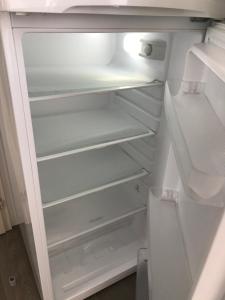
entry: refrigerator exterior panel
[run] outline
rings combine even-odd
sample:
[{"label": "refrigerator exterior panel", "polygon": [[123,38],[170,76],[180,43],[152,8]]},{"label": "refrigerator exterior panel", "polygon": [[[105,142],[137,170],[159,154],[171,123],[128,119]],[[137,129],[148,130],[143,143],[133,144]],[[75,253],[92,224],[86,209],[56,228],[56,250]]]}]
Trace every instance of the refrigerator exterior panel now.
[{"label": "refrigerator exterior panel", "polygon": [[[20,197],[17,198],[17,202],[22,208],[23,221],[24,225],[23,235],[33,268],[36,272],[36,278],[38,279],[41,293],[44,299],[54,300],[52,289],[46,239],[40,194],[37,172],[34,171],[35,166],[37,169],[35,155],[34,144],[32,144],[32,131],[29,108],[29,103],[23,101],[22,92],[17,62],[17,58],[9,14],[7,13],[1,13],[0,18],[1,51],[5,66],[7,71],[5,75],[5,85],[9,88],[10,96],[7,100],[12,109],[15,125],[14,131],[16,131],[19,153],[22,169],[20,175],[24,178],[25,190]],[[3,98],[7,96],[4,94]]]},{"label": "refrigerator exterior panel", "polygon": [[93,1],[89,0],[58,0],[54,1],[42,0],[1,0],[0,5],[0,11],[21,12],[31,12],[54,13],[74,12],[81,13],[89,11],[92,13],[101,13],[141,15],[145,14],[150,15],[154,15],[169,16],[174,15],[179,16],[193,16],[217,18],[223,18],[225,15],[225,4],[223,0],[212,0],[208,1],[202,0],[187,0],[183,1],[175,0],[121,0],[97,0]]}]

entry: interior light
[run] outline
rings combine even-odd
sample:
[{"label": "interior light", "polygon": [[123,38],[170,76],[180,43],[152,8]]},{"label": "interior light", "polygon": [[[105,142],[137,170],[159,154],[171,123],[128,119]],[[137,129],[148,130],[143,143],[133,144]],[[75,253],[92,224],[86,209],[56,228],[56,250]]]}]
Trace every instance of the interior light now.
[{"label": "interior light", "polygon": [[129,33],[125,36],[124,40],[124,44],[123,45],[124,49],[131,57],[136,58],[140,58],[139,54],[142,48],[142,43],[140,38],[140,34],[134,33]]},{"label": "interior light", "polygon": [[136,33],[130,33],[125,36],[123,45],[124,49],[131,57],[136,58],[140,57],[147,58],[153,60],[157,60],[162,61],[165,59],[167,44],[165,40],[151,39],[151,40],[145,36],[140,37],[140,34]]}]

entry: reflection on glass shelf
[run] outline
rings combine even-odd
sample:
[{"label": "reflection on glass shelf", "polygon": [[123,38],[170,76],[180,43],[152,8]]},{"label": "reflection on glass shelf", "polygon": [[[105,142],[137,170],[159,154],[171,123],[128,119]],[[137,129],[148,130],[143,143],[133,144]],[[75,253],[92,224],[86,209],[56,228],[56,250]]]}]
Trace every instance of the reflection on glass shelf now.
[{"label": "reflection on glass shelf", "polygon": [[73,200],[78,197],[106,189],[112,186],[118,185],[147,175],[148,173],[129,156],[118,146],[115,146],[89,152],[86,152],[76,155],[67,156],[53,160],[43,161],[38,164],[39,176],[42,198],[44,208],[50,207],[61,203]]},{"label": "reflection on glass shelf", "polygon": [[38,161],[42,161],[74,153],[78,153],[83,151],[100,148],[110,145],[147,136],[153,135],[154,133],[143,125],[127,114],[117,109],[98,109],[100,110],[83,111],[72,113],[39,117],[33,117],[33,126],[36,150]]},{"label": "reflection on glass shelf", "polygon": [[152,78],[148,78],[141,74],[135,73],[128,71],[121,70],[117,68],[96,68],[98,67],[82,68],[77,67],[74,69],[66,69],[62,67],[59,69],[45,69],[45,70],[36,68],[33,70],[27,71],[28,85],[28,93],[31,101],[37,101],[60,97],[67,94],[76,95],[87,94],[97,92],[102,92],[114,90],[126,89],[139,87],[164,85],[162,81]]}]

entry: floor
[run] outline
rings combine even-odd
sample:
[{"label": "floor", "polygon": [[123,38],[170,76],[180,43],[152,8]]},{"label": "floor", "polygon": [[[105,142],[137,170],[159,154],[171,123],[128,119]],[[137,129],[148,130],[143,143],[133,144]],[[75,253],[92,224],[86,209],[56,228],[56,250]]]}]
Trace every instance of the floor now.
[{"label": "floor", "polygon": [[[0,236],[0,300],[41,300],[39,295],[34,281],[32,272],[21,236],[18,227],[15,227],[14,229],[5,234]],[[9,276],[16,276],[16,286],[10,286],[9,284]]]},{"label": "floor", "polygon": [[126,278],[109,287],[90,297],[85,300],[135,300],[135,294],[136,278],[135,274],[133,274]]},{"label": "floor", "polygon": [[[0,300],[41,300],[37,290],[33,276],[21,235],[18,227],[14,227],[14,229],[5,234],[0,236]],[[132,275],[128,277],[92,296],[87,299],[88,300],[135,300],[135,286],[136,276]],[[10,286],[9,281],[9,276],[15,276],[16,280],[16,286]]]}]

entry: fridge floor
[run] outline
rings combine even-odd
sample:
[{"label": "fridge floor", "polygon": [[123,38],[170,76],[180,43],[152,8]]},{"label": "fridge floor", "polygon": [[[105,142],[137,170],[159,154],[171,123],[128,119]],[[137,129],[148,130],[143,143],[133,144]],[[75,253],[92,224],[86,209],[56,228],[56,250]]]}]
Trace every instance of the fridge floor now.
[{"label": "fridge floor", "polygon": [[[39,296],[32,272],[26,252],[20,232],[18,227],[14,227],[12,230],[0,236],[0,299],[3,300],[40,300],[40,296]],[[13,276],[12,275],[16,276],[16,285],[12,287],[9,284],[9,276]]]},{"label": "fridge floor", "polygon": [[86,300],[135,300],[136,288],[136,273],[133,274],[108,287],[90,297],[86,298]]},{"label": "fridge floor", "polygon": [[50,259],[50,263],[53,279],[54,290],[56,299],[77,299],[81,300],[99,291],[134,272],[136,266],[138,249],[143,246],[145,241],[143,231],[145,217],[145,213],[140,214],[119,224],[111,225],[110,228],[106,228],[89,236],[84,239],[77,241],[55,250],[51,254]]}]

